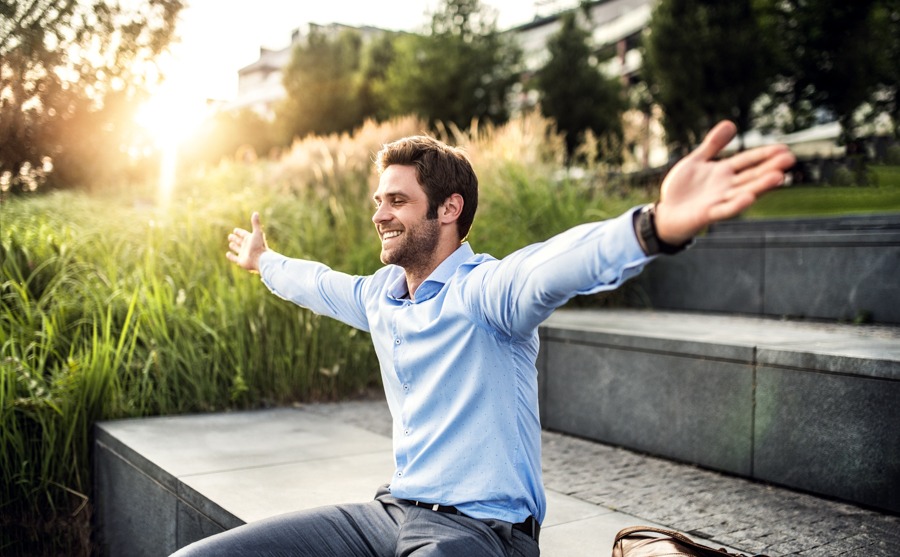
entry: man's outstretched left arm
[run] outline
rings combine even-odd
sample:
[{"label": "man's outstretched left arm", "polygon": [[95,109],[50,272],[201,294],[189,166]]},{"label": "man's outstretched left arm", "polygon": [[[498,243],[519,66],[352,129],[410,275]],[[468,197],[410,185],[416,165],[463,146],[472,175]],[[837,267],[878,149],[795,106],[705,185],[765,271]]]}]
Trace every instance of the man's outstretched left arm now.
[{"label": "man's outstretched left arm", "polygon": [[665,178],[655,210],[655,231],[653,240],[674,250],[647,249],[637,209],[609,221],[578,226],[544,242],[526,247],[493,264],[480,266],[476,273],[483,276],[469,298],[471,307],[479,307],[481,311],[472,311],[493,327],[514,337],[526,337],[555,309],[575,295],[610,290],[639,273],[653,255],[675,251],[711,223],[734,216],[754,202],[757,196],[781,184],[786,170],[793,166],[795,159],[786,146],[776,145],[749,150],[721,160],[713,159],[735,136],[735,126],[730,122],[722,122],[710,131],[702,145],[676,164]]}]

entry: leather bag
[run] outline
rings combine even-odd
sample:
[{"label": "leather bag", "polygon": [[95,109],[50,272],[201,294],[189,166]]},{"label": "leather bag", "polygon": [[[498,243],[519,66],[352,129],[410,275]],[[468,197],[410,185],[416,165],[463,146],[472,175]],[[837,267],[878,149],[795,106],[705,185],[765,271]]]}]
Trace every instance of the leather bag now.
[{"label": "leather bag", "polygon": [[[612,552],[612,557],[677,557],[681,556],[698,557],[721,557],[725,556],[746,557],[742,554],[730,553],[723,549],[715,549],[698,543],[692,540],[687,536],[678,532],[665,529],[646,526],[635,526],[620,530],[616,537]],[[754,557],[768,557],[762,554]]]}]

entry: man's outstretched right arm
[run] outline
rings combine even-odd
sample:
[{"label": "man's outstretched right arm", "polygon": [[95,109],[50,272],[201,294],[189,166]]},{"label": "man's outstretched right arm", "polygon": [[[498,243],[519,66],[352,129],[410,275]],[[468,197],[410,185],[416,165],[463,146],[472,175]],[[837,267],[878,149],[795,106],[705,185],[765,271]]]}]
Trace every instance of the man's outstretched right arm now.
[{"label": "man's outstretched right arm", "polygon": [[365,289],[367,277],[356,277],[335,271],[320,262],[288,258],[268,248],[258,214],[254,212],[251,217],[251,232],[237,227],[228,237],[229,251],[225,256],[238,266],[251,272],[260,274],[263,282],[272,293],[318,314],[328,316],[365,331],[369,330],[365,309]]}]

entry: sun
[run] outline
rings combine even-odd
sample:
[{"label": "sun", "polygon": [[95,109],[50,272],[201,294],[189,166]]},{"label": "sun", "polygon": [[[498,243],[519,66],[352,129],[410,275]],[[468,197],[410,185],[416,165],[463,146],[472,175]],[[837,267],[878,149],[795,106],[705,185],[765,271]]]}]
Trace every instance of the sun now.
[{"label": "sun", "polygon": [[204,100],[196,95],[196,89],[192,90],[187,88],[164,84],[147,102],[140,106],[135,116],[135,122],[149,134],[160,154],[159,193],[162,202],[167,203],[171,196],[175,183],[179,147],[193,134],[208,115],[208,109]]},{"label": "sun", "polygon": [[163,87],[139,108],[135,116],[135,121],[149,133],[157,147],[163,149],[168,146],[177,145],[189,137],[208,115],[205,100],[197,97],[195,93],[178,87]]}]

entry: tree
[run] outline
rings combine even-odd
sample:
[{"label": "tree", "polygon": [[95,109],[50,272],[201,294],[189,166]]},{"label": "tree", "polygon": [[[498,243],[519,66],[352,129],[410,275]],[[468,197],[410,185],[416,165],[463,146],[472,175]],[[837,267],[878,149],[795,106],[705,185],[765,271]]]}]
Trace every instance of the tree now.
[{"label": "tree", "polygon": [[900,62],[900,0],[886,0],[877,7],[873,19],[876,37],[875,41],[884,47],[879,58],[876,72],[878,84],[875,94],[873,113],[878,114],[883,113],[888,115],[893,122],[895,136],[900,137]]},{"label": "tree", "polygon": [[295,47],[291,60],[284,72],[283,83],[287,93],[286,100],[276,109],[277,119],[284,127],[287,138],[309,135],[348,131],[362,122],[362,109],[358,98],[357,73],[360,67],[362,40],[359,34],[353,31],[345,31],[333,39],[320,32],[312,31],[306,42]]},{"label": "tree", "polygon": [[390,112],[395,115],[414,113],[432,122],[452,123],[466,129],[473,119],[503,122],[508,118],[507,95],[517,79],[517,70],[521,53],[509,38],[498,32],[495,15],[482,6],[478,0],[445,0],[432,17],[429,35],[405,35],[397,39],[395,57],[388,70],[384,89]]},{"label": "tree", "polygon": [[363,119],[370,118],[380,121],[388,119],[391,115],[385,89],[388,69],[396,57],[395,43],[398,37],[397,33],[388,32],[374,38],[369,44],[364,46],[361,66],[358,78],[358,96]]},{"label": "tree", "polygon": [[600,140],[607,139],[606,144],[619,145],[623,135],[621,118],[625,105],[621,86],[617,78],[606,78],[596,65],[590,44],[590,32],[579,27],[575,11],[569,11],[562,16],[560,31],[546,43],[551,58],[537,74],[537,88],[541,94],[540,104],[543,114],[555,120],[560,131],[564,132],[568,152],[571,156],[581,141],[586,130],[591,130]]},{"label": "tree", "polygon": [[883,113],[888,115],[893,123],[895,136],[900,137],[900,62],[900,4],[900,0],[887,0],[878,7],[874,16],[875,28],[880,36],[874,39],[884,46],[877,69],[878,85],[875,95],[874,110],[875,114]]},{"label": "tree", "polygon": [[86,0],[42,0],[14,1],[2,0],[0,4],[0,167],[0,188],[14,192],[35,189],[45,181],[50,185],[71,187],[85,185],[129,164],[127,148],[133,134],[132,117],[149,84],[160,76],[154,60],[172,41],[176,17],[184,5],[181,0],[135,0],[124,5]]},{"label": "tree", "polygon": [[836,0],[762,0],[766,15],[765,21],[771,35],[779,37],[778,62],[779,78],[773,91],[774,103],[782,102],[791,108],[787,130],[806,128],[820,120],[834,118],[840,122],[845,141],[854,136],[857,124],[854,120],[855,111],[867,104],[878,105],[878,96],[896,99],[898,55],[897,37],[900,30],[900,9],[896,0],[859,0],[852,2]]},{"label": "tree", "polygon": [[669,141],[683,148],[695,145],[715,122],[725,118],[734,120],[742,136],[751,126],[753,102],[766,90],[774,75],[770,61],[772,56],[753,8],[754,0],[734,0],[727,2],[715,0],[661,0],[653,12],[644,41],[644,75],[654,99],[663,109],[665,128]]}]

